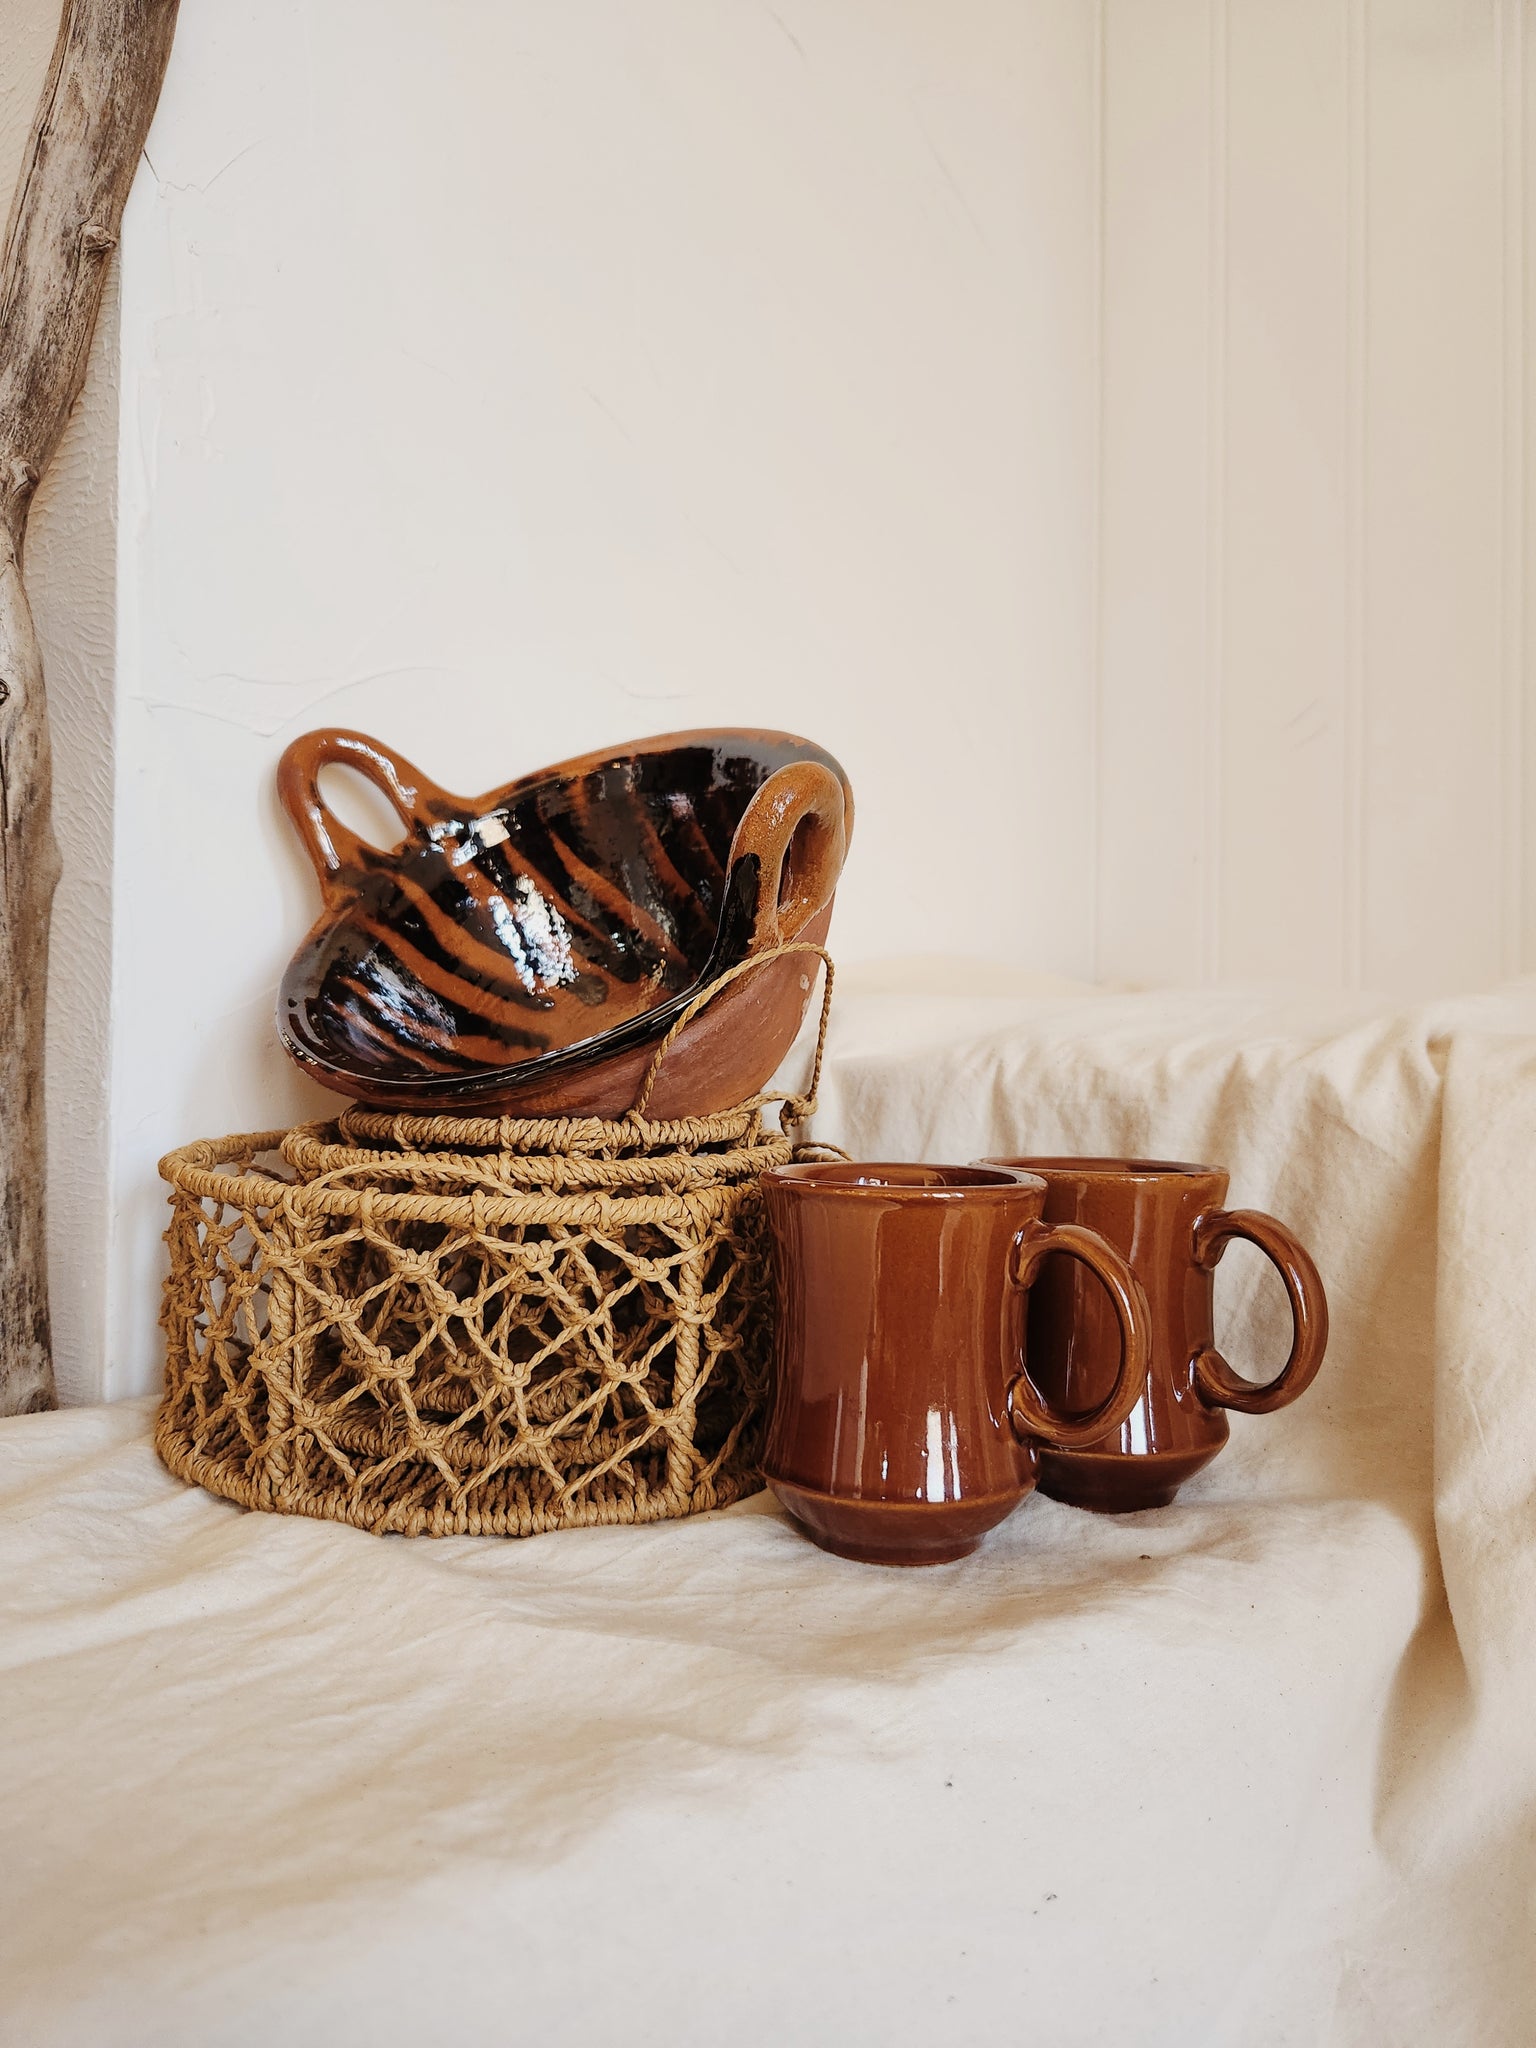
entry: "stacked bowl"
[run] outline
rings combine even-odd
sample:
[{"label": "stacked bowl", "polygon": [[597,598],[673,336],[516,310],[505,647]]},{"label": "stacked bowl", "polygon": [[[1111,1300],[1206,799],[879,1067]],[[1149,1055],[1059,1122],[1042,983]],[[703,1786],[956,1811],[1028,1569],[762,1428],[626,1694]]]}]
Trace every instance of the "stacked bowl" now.
[{"label": "stacked bowl", "polygon": [[[323,909],[284,974],[278,1024],[287,1051],[314,1079],[369,1108],[434,1116],[623,1117],[642,1097],[652,1118],[702,1117],[742,1102],[762,1089],[794,1041],[809,999],[814,960],[784,947],[823,945],[853,821],[852,789],[836,760],[813,742],[775,731],[718,729],[668,735],[573,759],[469,800],[442,790],[385,745],[360,733],[328,728],[294,740],[279,763],[278,791],[319,879]],[[350,830],[326,804],[318,778],[335,765],[358,770],[388,798],[406,831],[402,843],[383,851]],[[678,1029],[647,1096],[645,1086],[662,1042],[710,985],[755,959]]]}]

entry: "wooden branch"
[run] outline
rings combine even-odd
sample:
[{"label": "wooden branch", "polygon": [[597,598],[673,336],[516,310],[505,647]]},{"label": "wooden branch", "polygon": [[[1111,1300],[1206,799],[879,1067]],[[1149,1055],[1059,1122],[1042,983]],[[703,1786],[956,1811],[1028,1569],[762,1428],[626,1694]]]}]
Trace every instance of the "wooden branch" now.
[{"label": "wooden branch", "polygon": [[0,270],[0,1415],[52,1405],[55,1396],[47,1292],[44,1067],[49,920],[60,864],[51,820],[51,756],[41,660],[21,574],[26,525],[35,489],[63,433],[83,380],[110,253],[158,97],[174,29],[178,0],[68,0],[13,203]]}]

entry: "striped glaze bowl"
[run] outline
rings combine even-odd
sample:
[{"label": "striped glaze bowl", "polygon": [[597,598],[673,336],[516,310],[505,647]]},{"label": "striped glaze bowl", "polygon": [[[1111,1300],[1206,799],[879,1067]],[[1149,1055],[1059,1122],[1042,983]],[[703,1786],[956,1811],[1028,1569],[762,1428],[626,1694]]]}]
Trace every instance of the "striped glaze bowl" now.
[{"label": "striped glaze bowl", "polygon": [[[323,1085],[370,1106],[436,1114],[623,1115],[639,1093],[659,1042],[697,993],[730,967],[793,941],[824,942],[852,821],[852,793],[838,762],[814,743],[772,730],[706,730],[662,736],[571,760],[470,800],[446,793],[384,744],[359,733],[327,728],[294,740],[279,762],[278,792],[319,880],[323,908],[281,981],[278,1024],[288,1054]],[[647,1108],[654,1117],[708,1115],[762,1088],[795,1038],[813,979],[803,956],[777,957],[735,981],[685,1026],[668,1053]],[[353,832],[324,801],[319,778],[326,767],[350,767],[372,782],[397,811],[405,836],[386,851]]]}]

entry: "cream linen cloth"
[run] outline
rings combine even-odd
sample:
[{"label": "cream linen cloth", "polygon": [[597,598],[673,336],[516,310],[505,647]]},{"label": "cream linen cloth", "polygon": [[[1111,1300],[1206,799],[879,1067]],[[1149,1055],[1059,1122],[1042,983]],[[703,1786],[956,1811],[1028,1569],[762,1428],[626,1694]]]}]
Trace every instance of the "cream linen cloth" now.
[{"label": "cream linen cloth", "polygon": [[[643,1531],[597,1530],[515,1543],[377,1539],[340,1527],[248,1514],[183,1487],[156,1464],[145,1402],[0,1424],[0,2041],[16,2048],[223,2048],[223,2044],[650,2043],[1451,2044],[1523,2048],[1536,2039],[1536,1034],[1536,989],[1401,1014],[1243,994],[915,994],[874,984],[839,1001],[817,1132],[865,1155],[962,1159],[990,1150],[1129,1150],[1229,1164],[1233,1202],[1273,1208],[1315,1249],[1332,1297],[1333,1344],[1312,1393],[1276,1418],[1234,1418],[1231,1447],[1170,1509],[1116,1521],[1032,1499],[967,1562],[913,1573],[854,1566],[818,1552],[761,1496],[726,1514]],[[1270,1371],[1285,1342],[1278,1284],[1239,1246],[1218,1279],[1219,1333],[1236,1363]]]}]

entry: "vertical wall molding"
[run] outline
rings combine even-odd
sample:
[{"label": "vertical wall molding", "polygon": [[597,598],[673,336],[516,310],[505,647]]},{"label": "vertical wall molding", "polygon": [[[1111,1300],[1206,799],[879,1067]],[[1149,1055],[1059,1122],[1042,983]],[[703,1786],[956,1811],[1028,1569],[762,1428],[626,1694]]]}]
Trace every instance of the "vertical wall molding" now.
[{"label": "vertical wall molding", "polygon": [[1090,770],[1091,811],[1090,972],[1095,981],[1103,977],[1104,795],[1104,592],[1103,583],[1105,500],[1105,276],[1107,225],[1106,115],[1107,109],[1106,40],[1106,0],[1093,0],[1091,55],[1092,71],[1092,212],[1094,243],[1092,260],[1093,422],[1090,594],[1090,724],[1092,755]]},{"label": "vertical wall molding", "polygon": [[1343,923],[1342,981],[1346,987],[1360,988],[1364,978],[1365,848],[1367,690],[1366,685],[1366,564],[1365,560],[1367,413],[1366,388],[1368,296],[1368,0],[1346,0],[1345,47],[1347,117],[1346,176],[1347,236],[1346,259],[1345,474],[1347,574],[1346,727],[1344,738]]},{"label": "vertical wall molding", "polygon": [[1229,0],[1209,0],[1207,343],[1206,396],[1205,668],[1202,713],[1202,805],[1203,809],[1201,899],[1202,967],[1206,980],[1217,980],[1221,974],[1222,828],[1224,750],[1223,729],[1225,645],[1227,324],[1228,320],[1228,198]]},{"label": "vertical wall molding", "polygon": [[1525,600],[1526,492],[1525,371],[1527,324],[1524,0],[1498,0],[1495,34],[1499,86],[1503,320],[1500,403],[1501,483],[1498,641],[1501,691],[1502,937],[1504,972],[1513,976],[1532,963],[1525,958],[1527,843],[1525,748],[1526,605]]}]

